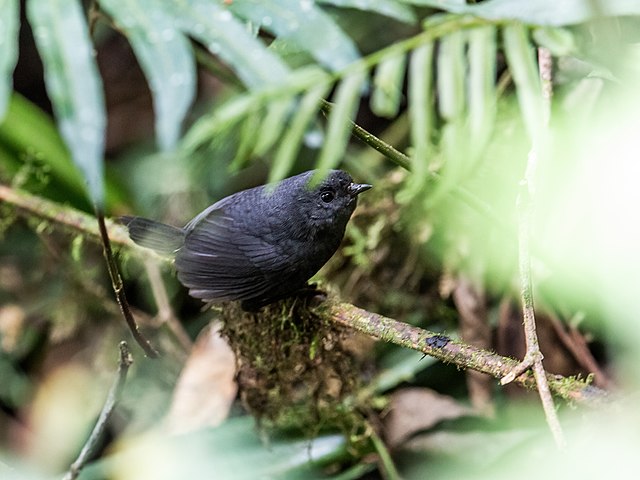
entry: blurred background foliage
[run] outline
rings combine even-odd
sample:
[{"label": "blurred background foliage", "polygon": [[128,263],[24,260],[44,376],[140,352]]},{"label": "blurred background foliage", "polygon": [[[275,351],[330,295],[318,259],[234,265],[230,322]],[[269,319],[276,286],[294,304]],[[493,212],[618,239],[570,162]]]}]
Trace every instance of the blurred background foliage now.
[{"label": "blurred background foliage", "polygon": [[[180,225],[214,201],[234,191],[310,169],[343,168],[376,188],[362,198],[341,250],[317,276],[321,283],[358,306],[520,358],[524,348],[518,303],[516,197],[531,145],[544,135],[549,146],[538,162],[532,246],[538,325],[547,370],[567,375],[591,375],[596,386],[616,388],[629,397],[613,412],[586,412],[559,405],[570,445],[568,452],[554,452],[535,396],[389,346],[351,339],[362,381],[347,412],[359,411],[360,427],[346,432],[329,425],[310,432],[271,428],[261,434],[235,397],[234,363],[205,327],[218,316],[187,296],[170,271],[123,249],[121,260],[127,291],[141,324],[166,355],[152,362],[137,351],[123,399],[96,460],[80,478],[175,478],[179,476],[229,478],[445,478],[559,475],[597,477],[613,464],[631,467],[638,444],[639,421],[631,392],[638,386],[639,329],[636,301],[640,282],[639,143],[640,4],[623,0],[440,1],[418,0],[101,0],[0,0],[0,180],[3,185],[91,213],[94,205],[112,215],[132,212]],[[73,461],[91,428],[114,375],[118,341],[128,336],[112,296],[97,241],[20,212],[5,200],[0,205],[0,478],[38,478],[59,474]],[[535,51],[542,46],[554,59],[551,119],[546,129]],[[401,166],[350,135],[353,121],[408,156]],[[185,401],[187,372],[194,376],[203,393]]]}]

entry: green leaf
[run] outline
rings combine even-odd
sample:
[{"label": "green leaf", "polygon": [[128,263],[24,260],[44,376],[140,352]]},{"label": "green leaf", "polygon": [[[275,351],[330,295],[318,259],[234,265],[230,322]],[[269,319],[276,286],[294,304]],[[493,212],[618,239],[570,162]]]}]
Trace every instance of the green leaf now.
[{"label": "green leaf", "polygon": [[437,58],[438,105],[441,116],[448,121],[454,121],[463,113],[465,102],[465,68],[466,64],[464,56],[464,50],[465,44],[463,31],[457,31],[442,38],[440,42],[439,52]]},{"label": "green leaf", "polygon": [[165,151],[174,147],[180,135],[181,125],[194,97],[195,91],[195,63],[192,50],[188,40],[175,26],[175,20],[161,9],[158,0],[103,0],[99,3],[113,18],[117,26],[125,33],[148,80],[153,97],[155,113],[155,126],[158,145]]},{"label": "green leaf", "polygon": [[351,8],[366,11],[371,11],[376,13],[399,21],[404,23],[413,24],[417,21],[414,11],[409,7],[393,0],[319,0],[318,3],[336,6],[346,8]]},{"label": "green leaf", "polygon": [[553,56],[567,56],[575,53],[577,50],[574,34],[568,29],[552,27],[542,27],[532,30],[533,37],[537,44],[538,44],[549,49]]},{"label": "green leaf", "polygon": [[294,98],[299,92],[309,90],[318,85],[326,85],[330,80],[329,74],[314,66],[297,69],[278,85],[269,85],[231,98],[223,104],[215,108],[211,115],[202,116],[189,131],[185,137],[183,147],[188,151],[192,151],[211,140],[216,131],[226,128],[241,121],[252,112],[257,106],[261,106],[275,99],[282,99],[284,95]]},{"label": "green leaf", "polygon": [[440,199],[442,194],[449,192],[461,180],[469,147],[468,131],[465,127],[466,84],[466,70],[467,64],[465,54],[465,32],[459,30],[443,37],[440,41],[437,62],[438,107],[441,116],[445,121],[441,131],[441,149],[444,154],[443,168],[446,173],[435,189],[430,193],[430,200],[433,204]]},{"label": "green leaf", "polygon": [[324,478],[321,467],[331,461],[345,456],[345,438],[341,435],[322,435],[312,439],[292,439],[272,437],[266,446],[256,431],[254,418],[248,416],[232,418],[215,428],[207,428],[179,435],[164,435],[156,431],[144,436],[130,438],[109,456],[88,466],[83,471],[80,478],[87,480],[117,477],[122,478],[139,478],[141,472],[152,473],[146,477],[161,480],[181,478],[197,479],[212,478],[242,480]]},{"label": "green leaf", "polygon": [[106,118],[101,80],[94,60],[91,43],[83,11],[76,0],[30,0],[27,4],[27,15],[34,31],[34,37],[43,62],[45,73],[45,84],[52,103],[61,133],[70,151],[73,161],[81,171],[86,182],[91,199],[100,209],[104,204],[104,164],[103,159]]},{"label": "green leaf", "polygon": [[281,83],[290,70],[279,57],[268,50],[260,40],[253,37],[246,27],[238,21],[228,9],[210,0],[191,0],[187,2],[179,0],[168,0],[160,3],[168,14],[174,18],[175,25],[189,34],[205,45],[208,50],[228,63],[245,85],[252,89],[260,86]]},{"label": "green leaf", "polygon": [[437,363],[433,357],[426,357],[420,352],[404,349],[393,349],[379,359],[379,367],[378,372],[366,387],[379,394],[389,390],[404,382],[410,382],[415,376],[419,372]]},{"label": "green leaf", "polygon": [[432,114],[432,69],[434,42],[427,42],[414,50],[411,56],[409,70],[409,113],[411,128],[411,138],[413,149],[411,157],[412,169],[410,179],[406,187],[399,196],[398,200],[402,202],[410,201],[421,189],[428,177],[430,145],[430,139],[433,127]]},{"label": "green leaf", "polygon": [[255,147],[255,155],[260,156],[265,154],[281,136],[285,126],[287,118],[291,111],[295,101],[294,97],[288,96],[281,99],[275,99],[267,106],[267,113],[262,123],[261,127],[257,132],[257,139]]},{"label": "green leaf", "polygon": [[2,12],[0,19],[0,121],[4,116],[12,89],[12,77],[18,56],[18,36],[19,14],[19,5],[18,0],[0,0],[0,12]]},{"label": "green leaf", "polygon": [[244,121],[240,129],[240,140],[236,150],[236,153],[230,165],[230,171],[237,171],[245,166],[255,148],[257,140],[256,132],[259,130],[263,118],[262,109],[258,108],[254,108],[249,115]]},{"label": "green leaf", "polygon": [[604,16],[613,16],[636,15],[640,14],[640,3],[636,0],[608,0],[604,2],[598,2],[583,0],[529,0],[525,1],[503,0],[490,0],[474,4],[469,4],[464,0],[401,0],[405,3],[436,8],[448,11],[452,13],[469,14],[492,20],[518,20],[529,24],[557,26],[571,25],[584,22]]},{"label": "green leaf", "polygon": [[536,61],[533,55],[534,49],[528,41],[526,28],[520,24],[512,24],[504,27],[503,34],[507,62],[515,82],[517,95],[524,122],[529,136],[536,146],[541,141],[544,118],[541,86]]},{"label": "green leaf", "polygon": [[386,56],[377,66],[374,78],[374,90],[371,99],[371,107],[373,112],[377,115],[389,118],[395,117],[398,113],[400,104],[402,97],[403,82],[405,74],[406,62],[406,57],[403,53],[397,54]]},{"label": "green leaf", "polygon": [[468,48],[469,68],[469,93],[468,108],[470,135],[471,155],[480,155],[489,138],[494,123],[496,111],[496,85],[495,81],[496,73],[496,28],[492,26],[474,28],[468,32],[469,44]]},{"label": "green leaf", "polygon": [[308,52],[321,64],[333,71],[337,71],[358,60],[360,56],[354,43],[327,14],[317,7],[312,0],[279,0],[275,2],[265,2],[261,0],[244,0],[230,2],[228,8],[237,15],[251,21],[272,33],[278,38],[287,40],[301,47]]},{"label": "green leaf", "polygon": [[239,95],[232,98],[224,104],[219,106],[214,110],[213,114],[200,117],[192,127],[184,138],[183,143],[183,148],[188,152],[192,152],[202,145],[210,141],[215,133],[219,129],[225,128],[238,123],[252,112],[255,107],[256,101],[256,95]]},{"label": "green leaf", "polygon": [[352,129],[351,123],[356,114],[362,88],[367,79],[367,72],[363,70],[358,70],[345,77],[337,88],[335,96],[335,104],[328,119],[327,133],[322,151],[317,162],[318,174],[316,179],[325,175],[328,170],[334,168],[339,162],[345,151]]},{"label": "green leaf", "polygon": [[294,115],[281,141],[274,160],[273,165],[270,171],[269,181],[274,182],[280,180],[285,177],[290,170],[300,149],[303,137],[311,121],[315,117],[321,101],[327,93],[330,87],[330,83],[325,83],[312,88],[302,99],[299,104],[297,111]]},{"label": "green leaf", "polygon": [[[92,206],[86,201],[86,191],[81,174],[75,167],[64,144],[51,118],[36,106],[19,95],[15,94],[10,99],[5,119],[0,125],[0,144],[12,153],[13,161],[17,162],[20,167],[28,157],[37,159],[39,163],[46,166],[49,176],[46,193],[48,197],[58,201],[67,201],[78,200],[83,203],[75,206],[85,208]],[[51,193],[48,187],[53,187]]]}]

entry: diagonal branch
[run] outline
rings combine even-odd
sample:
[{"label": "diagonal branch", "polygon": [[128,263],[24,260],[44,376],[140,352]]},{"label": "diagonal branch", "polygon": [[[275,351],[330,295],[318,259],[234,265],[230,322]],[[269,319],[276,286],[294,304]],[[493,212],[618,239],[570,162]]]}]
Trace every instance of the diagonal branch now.
[{"label": "diagonal branch", "polygon": [[127,299],[122,279],[119,272],[118,266],[113,255],[109,235],[107,230],[103,213],[97,210],[97,219],[103,247],[103,251],[115,295],[122,314],[135,340],[149,358],[158,358],[159,354],[139,329],[132,312]]},{"label": "diagonal branch", "polygon": [[[351,304],[328,301],[320,305],[316,310],[323,318],[359,331],[377,339],[418,351],[444,362],[453,364],[460,368],[473,370],[488,374],[500,380],[519,364],[517,360],[469,345],[440,334],[417,327],[361,309]],[[552,391],[557,395],[564,399],[594,406],[608,401],[607,392],[578,379],[544,372],[545,377]],[[514,382],[528,388],[536,388],[536,380],[531,372],[526,371],[515,377]]]}]

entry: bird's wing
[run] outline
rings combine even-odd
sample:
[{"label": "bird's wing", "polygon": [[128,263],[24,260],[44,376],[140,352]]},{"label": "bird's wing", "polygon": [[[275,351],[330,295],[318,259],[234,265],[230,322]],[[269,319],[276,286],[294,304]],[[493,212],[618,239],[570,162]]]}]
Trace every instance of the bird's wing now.
[{"label": "bird's wing", "polygon": [[278,273],[283,265],[283,254],[273,245],[261,238],[260,232],[250,232],[236,221],[221,208],[210,209],[205,216],[201,216],[198,221],[191,224],[183,246],[176,255],[176,266],[179,278],[183,284],[189,288],[191,296],[208,300],[243,300],[262,296],[274,287],[274,283],[279,282]]}]

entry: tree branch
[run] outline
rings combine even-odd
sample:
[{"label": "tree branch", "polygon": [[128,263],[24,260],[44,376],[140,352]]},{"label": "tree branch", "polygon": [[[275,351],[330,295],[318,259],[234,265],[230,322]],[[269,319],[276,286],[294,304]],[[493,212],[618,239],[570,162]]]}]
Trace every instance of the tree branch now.
[{"label": "tree branch", "polygon": [[[460,368],[470,369],[491,375],[498,380],[502,378],[519,364],[517,360],[499,355],[452,339],[448,336],[429,331],[364,310],[350,304],[327,301],[315,309],[323,318],[359,331],[377,339],[415,350],[447,363],[451,363]],[[608,393],[579,379],[546,373],[546,378],[552,391],[557,395],[564,399],[594,406],[604,403],[608,400]],[[535,378],[531,372],[525,371],[515,378],[514,382],[528,388],[536,388]]]}]

